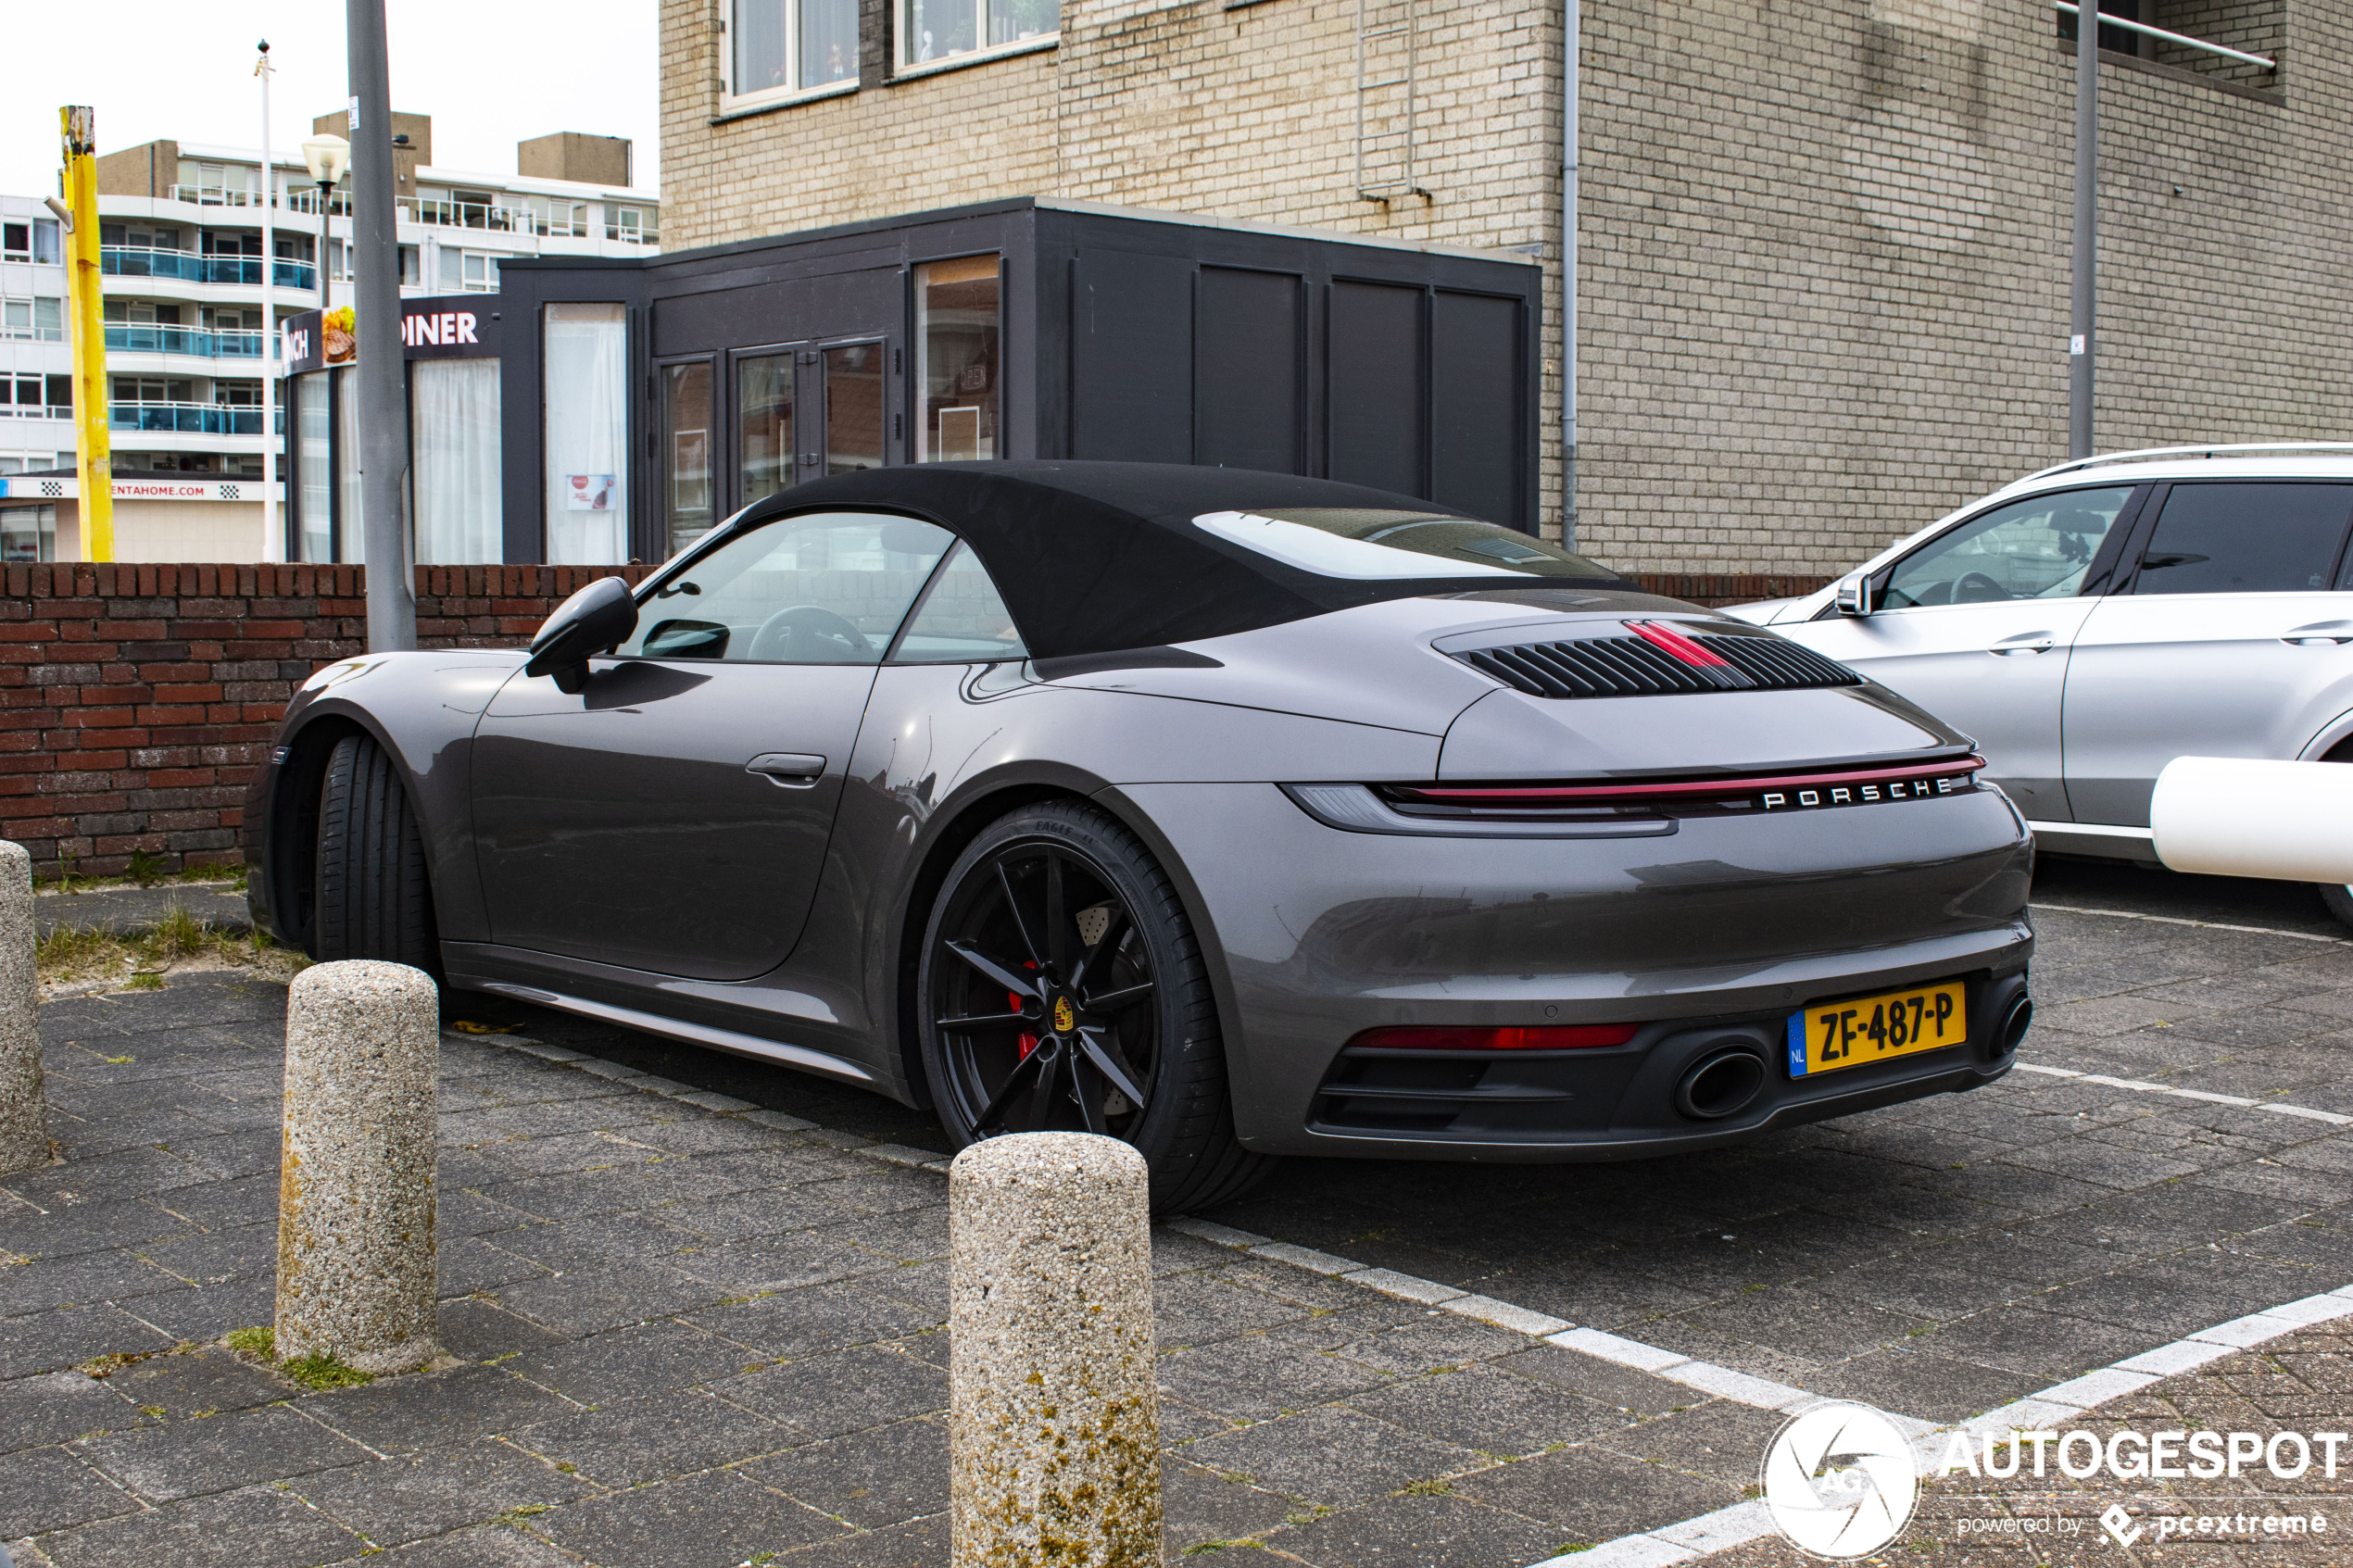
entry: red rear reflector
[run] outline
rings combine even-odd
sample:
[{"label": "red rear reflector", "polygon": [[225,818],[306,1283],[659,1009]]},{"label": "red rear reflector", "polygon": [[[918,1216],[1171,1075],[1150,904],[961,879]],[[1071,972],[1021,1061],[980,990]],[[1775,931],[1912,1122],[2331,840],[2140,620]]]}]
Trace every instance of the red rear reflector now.
[{"label": "red rear reflector", "polygon": [[1544,1050],[1617,1046],[1629,1042],[1641,1026],[1633,1023],[1585,1025],[1477,1027],[1393,1026],[1363,1031],[1347,1042],[1351,1048],[1414,1050]]},{"label": "red rear reflector", "polygon": [[1729,661],[1710,651],[1690,637],[1661,623],[1650,621],[1627,621],[1625,625],[1639,637],[1659,647],[1683,662],[1697,667],[1729,667]]}]

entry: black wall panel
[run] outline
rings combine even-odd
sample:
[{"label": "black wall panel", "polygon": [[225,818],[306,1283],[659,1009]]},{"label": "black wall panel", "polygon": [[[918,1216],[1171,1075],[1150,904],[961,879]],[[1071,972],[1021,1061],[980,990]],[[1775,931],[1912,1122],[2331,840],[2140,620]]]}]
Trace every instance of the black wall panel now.
[{"label": "black wall panel", "polygon": [[1432,297],[1431,383],[1433,442],[1430,497],[1443,505],[1510,526],[1523,526],[1520,425],[1523,418],[1520,302],[1510,298],[1441,291]]},{"label": "black wall panel", "polygon": [[1302,280],[1292,273],[1204,266],[1200,270],[1196,297],[1194,342],[1194,463],[1294,473],[1303,470]]},{"label": "black wall panel", "polygon": [[1073,455],[1076,458],[1186,463],[1193,460],[1192,262],[1189,257],[1083,249],[1075,260],[1072,301]]},{"label": "black wall panel", "polygon": [[1425,495],[1426,400],[1422,306],[1427,293],[1422,288],[1340,281],[1330,285],[1327,348],[1328,478],[1416,495]]}]

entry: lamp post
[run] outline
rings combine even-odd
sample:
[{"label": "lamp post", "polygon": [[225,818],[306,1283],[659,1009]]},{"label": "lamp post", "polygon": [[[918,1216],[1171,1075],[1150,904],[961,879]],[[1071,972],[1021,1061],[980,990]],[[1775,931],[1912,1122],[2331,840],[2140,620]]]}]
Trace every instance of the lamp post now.
[{"label": "lamp post", "polygon": [[343,138],[325,133],[307,139],[301,146],[309,171],[319,189],[320,235],[317,259],[321,317],[331,306],[327,259],[329,242],[329,208],[332,190],[342,179],[350,162],[350,144]]}]

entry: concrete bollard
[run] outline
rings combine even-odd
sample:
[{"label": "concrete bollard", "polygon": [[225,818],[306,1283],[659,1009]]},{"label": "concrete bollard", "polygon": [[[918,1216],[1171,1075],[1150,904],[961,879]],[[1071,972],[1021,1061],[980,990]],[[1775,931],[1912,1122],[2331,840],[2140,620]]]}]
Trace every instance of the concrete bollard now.
[{"label": "concrete bollard", "polygon": [[951,1568],[1160,1568],[1162,1515],[1147,1164],[1132,1147],[1114,1139],[1083,1134],[1044,1133],[999,1136],[964,1148],[950,1167]]},{"label": "concrete bollard", "polygon": [[384,1375],[420,1368],[437,1355],[434,1179],[437,1128],[438,1000],[434,982],[414,968],[383,961],[353,960],[321,964],[298,974],[289,990],[274,1349],[282,1360],[328,1355],[359,1371]]},{"label": "concrete bollard", "polygon": [[35,907],[29,852],[19,844],[0,840],[0,1175],[47,1165],[51,1159],[51,1145],[45,1131],[45,1107],[38,1022]]}]

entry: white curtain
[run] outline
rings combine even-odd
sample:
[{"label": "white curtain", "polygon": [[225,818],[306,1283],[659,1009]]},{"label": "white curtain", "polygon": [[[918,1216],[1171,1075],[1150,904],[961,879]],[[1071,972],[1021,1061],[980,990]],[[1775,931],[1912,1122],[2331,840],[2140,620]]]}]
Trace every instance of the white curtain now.
[{"label": "white curtain", "polygon": [[411,454],[415,527],[415,560],[424,564],[495,564],[503,560],[501,487],[500,364],[497,359],[414,360],[409,366],[412,406]]},{"label": "white curtain", "polygon": [[547,561],[552,564],[604,565],[628,562],[626,416],[626,325],[623,307],[618,304],[550,304],[546,307],[543,363]]},{"label": "white curtain", "polygon": [[296,404],[299,548],[297,558],[309,563],[332,560],[331,424],[328,371],[314,371],[296,378],[294,383]]}]

